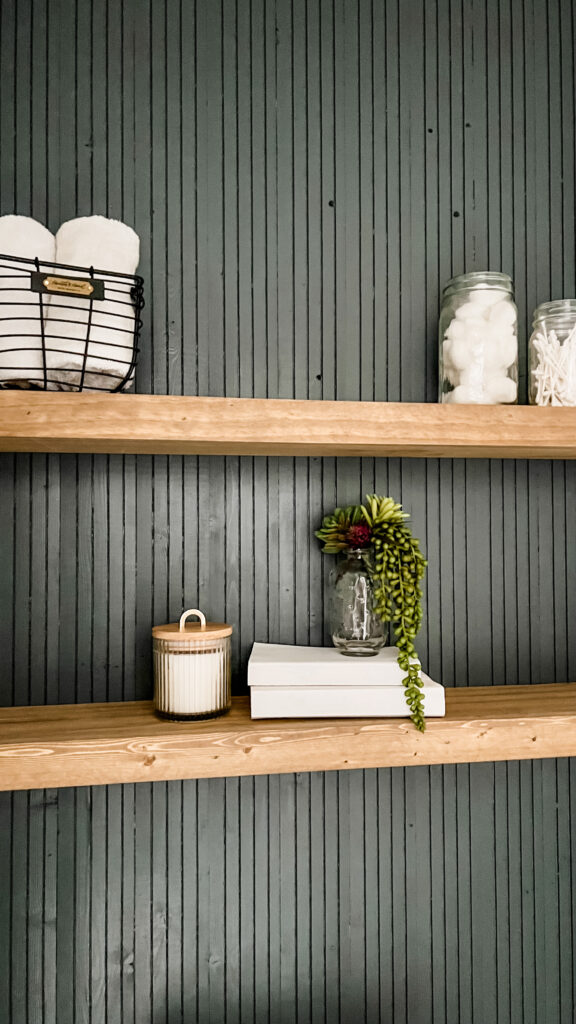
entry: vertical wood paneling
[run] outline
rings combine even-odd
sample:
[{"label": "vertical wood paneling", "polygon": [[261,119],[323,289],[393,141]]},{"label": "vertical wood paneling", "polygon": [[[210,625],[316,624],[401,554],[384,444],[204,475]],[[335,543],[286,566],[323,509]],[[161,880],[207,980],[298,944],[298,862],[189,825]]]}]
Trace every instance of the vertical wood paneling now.
[{"label": "vertical wood paneling", "polygon": [[[465,1019],[569,1021],[573,1003],[572,934],[571,921],[573,836],[567,825],[574,800],[573,764],[549,761],[508,765],[458,766],[186,783],[3,795],[0,834],[3,851],[13,827],[19,846],[12,854],[13,887],[3,892],[13,940],[22,952],[12,965],[9,1019],[86,1020],[91,1019],[139,1021],[145,1011],[156,1020],[348,1020],[397,1019],[451,1021]],[[52,820],[60,831],[58,878],[52,877]],[[56,921],[56,941],[41,949]],[[58,973],[53,972],[53,950],[58,952]]]},{"label": "vertical wood paneling", "polygon": [[[450,275],[487,267],[509,271],[515,279],[522,339],[536,304],[575,289],[574,12],[570,0],[405,0],[244,0],[6,1],[0,7],[0,212],[31,214],[56,231],[61,221],[94,212],[123,219],[139,232],[147,308],[137,382],[141,392],[425,401],[435,399],[439,292]],[[1,794],[0,804],[0,1006],[10,1024],[141,1024],[364,1021],[571,1024],[575,1011],[574,764],[551,761]],[[576,500],[576,470],[571,463],[336,459],[4,455],[1,459],[0,699],[7,704],[145,698],[151,691],[150,627],[193,605],[234,624],[233,669],[239,691],[252,641],[323,644],[327,569],[312,532],[324,511],[374,491],[391,493],[408,508],[429,560],[421,651],[428,672],[448,685],[537,682],[575,678],[576,567],[570,513]],[[526,389],[525,345],[521,345],[521,395]]]}]

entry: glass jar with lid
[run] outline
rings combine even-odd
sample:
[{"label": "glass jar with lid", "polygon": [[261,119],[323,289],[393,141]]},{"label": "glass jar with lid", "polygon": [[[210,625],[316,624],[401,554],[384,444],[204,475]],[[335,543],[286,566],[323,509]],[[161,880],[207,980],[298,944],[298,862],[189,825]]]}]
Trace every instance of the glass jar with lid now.
[{"label": "glass jar with lid", "polygon": [[502,272],[478,271],[461,275],[449,280],[443,291],[439,325],[439,359],[440,401],[464,404],[509,404],[517,402],[518,358],[517,329],[517,310],[515,305],[512,279]]},{"label": "glass jar with lid", "polygon": [[561,299],[543,303],[536,308],[533,317],[533,329],[529,344],[529,402],[536,405],[576,406],[576,299]]},{"label": "glass jar with lid", "polygon": [[[227,711],[231,704],[231,682],[230,653],[232,626],[224,623],[208,623],[203,613],[197,609],[190,609],[182,614],[179,622],[153,627],[154,698],[155,710],[159,716],[175,720],[202,719],[214,717]],[[189,616],[197,616],[201,622],[185,623]]]}]

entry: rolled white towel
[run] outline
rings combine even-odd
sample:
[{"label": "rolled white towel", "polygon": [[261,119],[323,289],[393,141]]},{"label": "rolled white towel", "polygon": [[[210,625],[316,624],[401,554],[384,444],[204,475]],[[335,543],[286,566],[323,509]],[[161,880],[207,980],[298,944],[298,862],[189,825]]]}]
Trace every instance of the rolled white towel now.
[{"label": "rolled white towel", "polygon": [[[48,378],[61,390],[77,390],[81,386],[85,389],[113,390],[127,374],[132,363],[135,314],[131,291],[133,282],[114,276],[115,273],[133,275],[139,262],[139,239],[133,229],[119,221],[99,216],[89,216],[69,221],[62,225],[56,235],[56,261],[61,264],[95,269],[94,280],[104,280],[104,298],[92,300],[64,294],[51,294],[46,323]],[[83,275],[70,271],[70,277]],[[126,386],[131,386],[133,372]]]},{"label": "rolled white towel", "polygon": [[54,235],[44,226],[32,218],[20,215],[7,215],[0,218],[0,254],[22,258],[22,262],[0,259],[0,383],[25,386],[32,383],[42,387],[44,378],[41,332],[41,308],[39,294],[31,291],[31,274],[35,269],[34,264],[25,261],[37,258],[44,263],[54,263],[56,244]]},{"label": "rolled white towel", "polygon": [[56,262],[88,267],[125,274],[135,274],[139,260],[139,238],[132,228],[120,221],[97,215],[73,219],[61,225],[56,235]]}]

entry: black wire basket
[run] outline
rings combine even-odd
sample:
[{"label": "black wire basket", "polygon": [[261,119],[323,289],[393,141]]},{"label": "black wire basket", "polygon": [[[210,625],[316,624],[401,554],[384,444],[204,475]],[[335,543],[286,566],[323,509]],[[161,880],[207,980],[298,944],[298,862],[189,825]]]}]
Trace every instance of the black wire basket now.
[{"label": "black wire basket", "polygon": [[119,392],[130,388],[134,379],[141,325],[140,313],[143,307],[143,279],[138,276],[0,254],[0,388],[69,391]]}]

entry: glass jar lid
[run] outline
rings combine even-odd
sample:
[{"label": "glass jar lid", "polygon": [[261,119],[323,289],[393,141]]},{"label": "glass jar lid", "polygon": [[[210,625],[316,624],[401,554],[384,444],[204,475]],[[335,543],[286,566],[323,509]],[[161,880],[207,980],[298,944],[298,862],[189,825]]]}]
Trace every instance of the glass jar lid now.
[{"label": "glass jar lid", "polygon": [[475,271],[456,276],[448,281],[443,290],[443,297],[454,294],[458,292],[473,289],[496,289],[508,292],[513,296],[513,283],[511,277],[503,272],[489,271]]},{"label": "glass jar lid", "polygon": [[572,321],[576,318],[576,299],[559,299],[546,302],[539,305],[535,310],[533,316],[533,325],[535,326],[539,323],[550,318],[557,318],[566,319]]},{"label": "glass jar lid", "polygon": [[[167,640],[177,644],[182,643],[188,646],[198,642],[208,641],[226,637],[232,635],[233,627],[225,623],[216,623],[208,622],[202,612],[197,609],[189,609],[182,614],[179,622],[152,627],[153,638]],[[197,616],[201,621],[192,623],[186,623],[186,619],[192,615]]]}]

